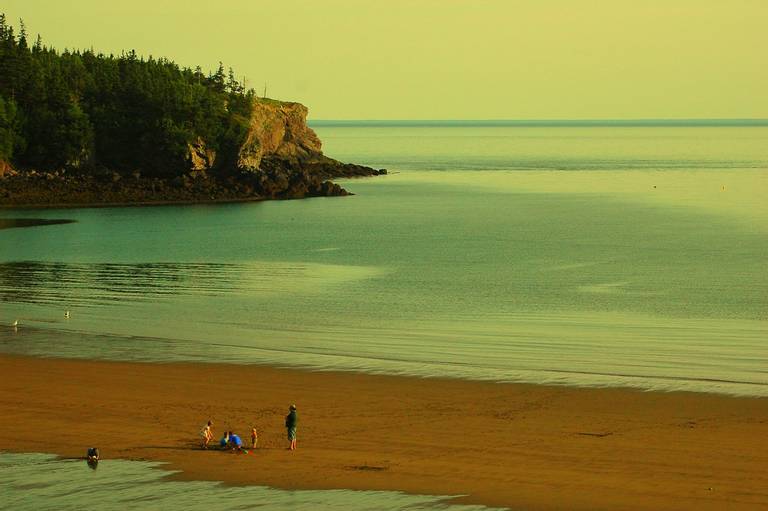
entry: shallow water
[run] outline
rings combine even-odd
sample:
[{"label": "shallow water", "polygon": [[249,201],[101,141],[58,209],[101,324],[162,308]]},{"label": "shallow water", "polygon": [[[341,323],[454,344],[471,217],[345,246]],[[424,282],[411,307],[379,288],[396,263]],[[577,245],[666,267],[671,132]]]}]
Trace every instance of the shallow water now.
[{"label": "shallow water", "polygon": [[622,385],[657,390],[686,390],[768,396],[768,200],[768,127],[641,127],[629,128],[470,126],[318,127],[330,156],[391,169],[388,176],[342,183],[358,195],[342,198],[205,206],[24,211],[0,210],[0,218],[69,218],[76,223],[0,231],[0,324],[20,319],[21,327],[0,329],[0,351],[40,355],[139,360],[193,360],[268,364],[400,374],[579,385]]},{"label": "shallow water", "polygon": [[172,473],[161,469],[161,463],[118,460],[101,460],[95,470],[91,470],[83,460],[62,460],[47,454],[20,454],[0,453],[0,493],[3,509],[26,510],[77,510],[88,508],[103,510],[152,509],[195,511],[193,510],[238,510],[257,509],[267,511],[296,510],[345,510],[352,509],[364,511],[403,510],[481,511],[492,509],[483,506],[447,504],[445,497],[407,495],[399,492],[338,490],[329,491],[281,490],[258,486],[228,487],[215,482],[179,482],[166,479]]}]

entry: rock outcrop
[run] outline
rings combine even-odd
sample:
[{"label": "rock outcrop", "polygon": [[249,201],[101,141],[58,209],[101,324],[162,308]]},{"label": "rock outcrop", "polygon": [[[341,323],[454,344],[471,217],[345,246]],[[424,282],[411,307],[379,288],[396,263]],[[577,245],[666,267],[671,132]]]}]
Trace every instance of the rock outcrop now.
[{"label": "rock outcrop", "polygon": [[247,137],[240,149],[237,162],[238,167],[245,170],[259,170],[264,158],[284,161],[291,166],[298,167],[308,162],[323,159],[320,140],[312,129],[306,123],[308,108],[299,103],[285,102],[258,98],[254,100]]},{"label": "rock outcrop", "polygon": [[262,98],[258,98],[254,100],[247,136],[239,151],[237,164],[240,169],[248,171],[275,171],[282,168],[302,172],[308,175],[323,178],[372,176],[386,173],[384,169],[379,170],[359,165],[342,163],[326,156],[322,152],[322,144],[319,138],[306,122],[308,111],[307,107],[299,103],[285,102]]},{"label": "rock outcrop", "polygon": [[206,146],[201,137],[197,137],[197,140],[193,143],[188,144],[188,160],[190,171],[206,171],[214,167],[216,156],[216,152]]},{"label": "rock outcrop", "polygon": [[7,161],[0,159],[0,178],[14,174],[15,172],[12,166]]}]

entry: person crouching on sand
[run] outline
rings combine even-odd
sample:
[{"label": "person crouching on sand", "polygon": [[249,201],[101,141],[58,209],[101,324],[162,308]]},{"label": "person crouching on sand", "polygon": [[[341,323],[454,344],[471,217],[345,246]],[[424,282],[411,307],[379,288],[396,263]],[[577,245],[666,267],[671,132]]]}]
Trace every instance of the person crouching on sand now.
[{"label": "person crouching on sand", "polygon": [[285,424],[287,431],[287,436],[290,443],[289,450],[295,450],[297,445],[297,434],[296,434],[298,418],[297,416],[296,405],[292,404],[289,408],[289,412],[285,420]]},{"label": "person crouching on sand", "polygon": [[92,447],[87,450],[87,456],[86,458],[88,467],[94,470],[96,470],[98,466],[99,458],[100,458],[98,448]]},{"label": "person crouching on sand", "polygon": [[257,431],[255,427],[253,427],[251,433],[252,450],[253,449],[255,449],[258,441],[258,435]]},{"label": "person crouching on sand", "polygon": [[226,431],[225,430],[224,434],[219,443],[219,447],[222,449],[226,449],[228,447],[230,439],[230,432]]},{"label": "person crouching on sand", "polygon": [[98,448],[94,447],[92,447],[87,449],[87,461],[90,462],[98,462],[100,457]]},{"label": "person crouching on sand", "polygon": [[228,434],[229,442],[229,446],[232,450],[241,451],[243,447],[243,443],[240,437],[229,430]]},{"label": "person crouching on sand", "polygon": [[202,430],[200,434],[201,438],[201,449],[207,449],[208,445],[213,438],[212,427],[213,424],[212,421],[208,421],[206,425]]}]

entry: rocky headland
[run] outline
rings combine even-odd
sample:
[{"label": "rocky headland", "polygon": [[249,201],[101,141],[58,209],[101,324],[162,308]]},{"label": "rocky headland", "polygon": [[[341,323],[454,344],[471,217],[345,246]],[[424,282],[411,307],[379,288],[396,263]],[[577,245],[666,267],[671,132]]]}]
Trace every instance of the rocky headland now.
[{"label": "rocky headland", "polygon": [[200,136],[188,144],[184,173],[173,176],[144,175],[141,168],[119,172],[104,168],[90,168],[73,165],[55,171],[25,170],[15,169],[6,161],[0,160],[0,206],[10,207],[29,206],[108,205],[219,202],[271,199],[291,199],[320,196],[342,196],[350,193],[329,179],[383,175],[386,170],[340,162],[324,155],[320,139],[306,123],[307,109],[303,104],[260,98],[253,98],[245,136],[235,155],[228,155],[229,162],[218,161],[223,157]]}]

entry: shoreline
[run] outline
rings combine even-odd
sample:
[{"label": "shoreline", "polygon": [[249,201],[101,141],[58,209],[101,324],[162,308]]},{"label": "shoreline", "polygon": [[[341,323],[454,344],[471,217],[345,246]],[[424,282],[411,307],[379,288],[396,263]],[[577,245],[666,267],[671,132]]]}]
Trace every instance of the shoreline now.
[{"label": "shoreline", "polygon": [[352,194],[331,180],[386,175],[387,171],[350,163],[343,163],[323,156],[316,161],[302,162],[268,158],[262,162],[264,169],[256,171],[232,170],[228,173],[210,173],[205,170],[190,171],[176,176],[156,177],[142,177],[139,173],[127,175],[116,172],[93,174],[82,171],[66,172],[62,170],[50,171],[20,171],[0,172],[0,208],[18,208],[29,209],[210,204],[346,196]]},{"label": "shoreline", "polygon": [[[12,452],[46,452],[65,457],[83,457],[86,447],[98,445],[104,458],[143,459],[166,462],[168,470],[181,470],[171,478],[220,481],[236,485],[263,485],[286,489],[344,489],[395,490],[413,494],[464,495],[459,502],[533,510],[665,509],[669,510],[750,509],[768,505],[768,445],[768,399],[682,392],[656,393],[628,389],[560,387],[299,370],[221,364],[113,362],[0,355],[0,367],[5,377],[0,389],[0,401],[8,432],[0,442],[0,450]],[[200,428],[211,417],[216,440],[226,427],[245,437],[254,423],[259,430],[259,449],[247,456],[196,448]],[[299,409],[299,450],[288,452],[282,421],[289,404],[295,402]]]},{"label": "shoreline", "polygon": [[[332,197],[344,197],[357,195],[346,190],[343,195],[314,195],[302,197],[267,197],[259,196],[235,198],[207,199],[173,200],[139,201],[99,202],[67,203],[44,203],[14,204],[0,203],[0,210],[25,210],[76,209],[105,208],[139,207],[172,206],[203,205],[233,204],[242,203],[276,201],[288,201]],[[341,176],[340,179],[358,180],[373,176]]]},{"label": "shoreline", "polygon": [[[256,202],[260,202],[276,200],[300,200],[314,197],[275,199],[260,197],[254,197],[250,198],[213,199],[203,200],[185,200],[175,201],[171,200],[163,201],[125,202],[95,203],[67,203],[45,204],[46,203],[17,205],[13,204],[0,204],[0,209],[9,210],[17,209],[22,210],[26,210],[39,209],[43,210],[58,209],[75,209],[108,208],[141,207],[195,205],[208,205],[238,203]],[[354,195],[351,192],[347,195]]]}]

